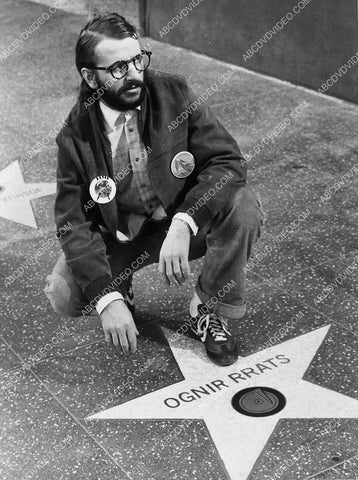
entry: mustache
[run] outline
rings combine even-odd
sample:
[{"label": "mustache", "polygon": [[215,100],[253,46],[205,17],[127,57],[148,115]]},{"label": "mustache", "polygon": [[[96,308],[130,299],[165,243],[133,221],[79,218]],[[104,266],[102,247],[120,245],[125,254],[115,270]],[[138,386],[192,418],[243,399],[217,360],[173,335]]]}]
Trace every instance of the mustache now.
[{"label": "mustache", "polygon": [[143,88],[145,87],[145,83],[141,81],[137,80],[129,80],[125,82],[125,83],[117,92],[117,94],[119,94],[131,89],[139,87],[139,88]]}]

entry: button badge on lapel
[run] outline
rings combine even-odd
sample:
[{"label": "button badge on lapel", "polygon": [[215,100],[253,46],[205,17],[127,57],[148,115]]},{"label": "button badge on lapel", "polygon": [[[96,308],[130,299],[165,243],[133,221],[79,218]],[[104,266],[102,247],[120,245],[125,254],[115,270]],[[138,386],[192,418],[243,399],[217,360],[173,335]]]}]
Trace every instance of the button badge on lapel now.
[{"label": "button badge on lapel", "polygon": [[94,178],[91,182],[89,190],[91,197],[96,203],[103,204],[109,203],[116,195],[116,186],[113,180],[109,176],[101,175]]},{"label": "button badge on lapel", "polygon": [[186,178],[191,174],[195,167],[195,163],[194,156],[190,152],[186,151],[182,151],[174,156],[171,162],[171,171],[173,175],[177,178]]}]

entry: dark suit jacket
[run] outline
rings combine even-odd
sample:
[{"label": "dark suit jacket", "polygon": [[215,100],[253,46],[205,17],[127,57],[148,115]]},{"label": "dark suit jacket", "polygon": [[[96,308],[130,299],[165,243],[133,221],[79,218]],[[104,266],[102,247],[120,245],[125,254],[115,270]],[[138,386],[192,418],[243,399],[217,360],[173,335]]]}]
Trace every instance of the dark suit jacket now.
[{"label": "dark suit jacket", "polygon": [[[148,173],[155,191],[169,217],[176,213],[189,211],[199,228],[212,219],[221,209],[236,189],[244,185],[246,181],[246,167],[237,144],[233,138],[218,121],[210,110],[188,86],[185,77],[147,70],[144,77],[147,86],[145,99],[140,112],[142,138],[148,151]],[[86,110],[83,101],[77,101],[56,139],[59,149],[57,175],[57,193],[55,203],[55,218],[58,229],[69,222],[73,228],[59,239],[69,267],[78,283],[89,299],[93,299],[111,284],[112,279],[110,266],[106,258],[106,248],[100,226],[104,226],[116,237],[116,230],[126,231],[126,215],[118,211],[115,198],[110,203],[92,205],[89,188],[91,182],[97,175],[106,175],[113,178],[112,159],[110,143],[104,132],[102,116],[97,101]],[[191,151],[195,160],[195,168],[189,176],[181,179],[174,176],[171,171],[171,160],[180,151]],[[233,178],[220,189],[215,188],[215,184],[228,173]],[[210,188],[215,194],[207,195]],[[177,127],[172,122],[178,118]]]}]

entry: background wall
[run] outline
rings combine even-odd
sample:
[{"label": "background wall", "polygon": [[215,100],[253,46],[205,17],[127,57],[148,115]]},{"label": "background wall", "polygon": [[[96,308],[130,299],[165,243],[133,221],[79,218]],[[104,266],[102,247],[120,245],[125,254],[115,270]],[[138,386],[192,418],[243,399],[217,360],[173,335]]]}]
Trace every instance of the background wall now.
[{"label": "background wall", "polygon": [[[298,84],[317,89],[336,72],[358,51],[357,30],[357,0],[313,0],[281,30],[276,28],[277,33],[259,49],[259,51],[245,61],[243,55],[288,12],[292,12],[292,8],[298,4],[298,0],[140,0],[141,21],[145,24],[146,34],[152,38],[201,52],[213,57]],[[351,60],[351,66],[326,93],[358,103],[358,64],[354,65],[356,60]],[[167,24],[176,16],[175,25],[170,23],[171,30]],[[162,29],[167,26],[168,34]]]},{"label": "background wall", "polygon": [[[139,0],[76,0],[74,1],[68,0],[60,4],[61,5],[60,9],[67,12],[84,15],[88,15],[88,20],[97,14],[104,14],[110,12],[116,12],[126,17],[129,21],[137,26],[141,34],[145,34],[139,21]],[[56,0],[32,0],[48,6],[56,6]],[[141,6],[145,6],[144,2]]]}]

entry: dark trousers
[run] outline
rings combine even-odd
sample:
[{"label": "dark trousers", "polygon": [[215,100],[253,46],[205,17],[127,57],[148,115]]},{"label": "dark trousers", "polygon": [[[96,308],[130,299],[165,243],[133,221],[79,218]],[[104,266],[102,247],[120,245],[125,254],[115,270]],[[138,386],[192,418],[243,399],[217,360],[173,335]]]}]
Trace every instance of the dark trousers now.
[{"label": "dark trousers", "polygon": [[[258,201],[249,186],[245,186],[238,191],[212,221],[199,230],[197,236],[192,236],[190,241],[189,260],[193,260],[204,256],[203,264],[196,286],[196,291],[201,301],[211,310],[227,318],[240,319],[246,312],[246,281],[245,268],[254,245],[260,236],[263,219],[263,213]],[[128,243],[118,243],[109,232],[103,234],[113,278],[124,278],[118,285],[118,290],[125,294],[131,275],[126,275],[127,271],[135,273],[147,265],[158,262],[161,247],[171,222],[170,220],[161,223],[149,222],[139,237]],[[80,316],[88,304],[88,300],[76,282],[66,263],[64,255],[61,255],[52,272],[47,278],[45,293],[55,311],[73,317]]]}]

